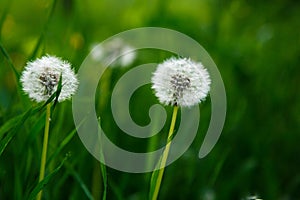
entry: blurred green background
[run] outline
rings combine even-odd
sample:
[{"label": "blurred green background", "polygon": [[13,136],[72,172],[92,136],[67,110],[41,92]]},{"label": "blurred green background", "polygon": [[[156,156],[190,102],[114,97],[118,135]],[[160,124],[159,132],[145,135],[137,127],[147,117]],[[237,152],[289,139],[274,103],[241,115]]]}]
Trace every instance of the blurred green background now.
[{"label": "blurred green background", "polygon": [[[233,1],[211,0],[158,0],[148,1],[126,0],[121,1],[115,0],[84,1],[74,0],[34,0],[30,1],[14,0],[0,0],[0,41],[3,47],[0,56],[0,126],[4,125],[8,120],[26,111],[33,104],[22,91],[6,57],[2,54],[4,48],[18,72],[21,72],[27,61],[47,53],[69,60],[77,71],[94,44],[122,31],[138,27],[153,26],[169,28],[184,33],[199,42],[209,53],[217,65],[222,76],[226,89],[228,105],[227,116],[223,132],[217,144],[208,156],[200,160],[197,155],[209,122],[210,114],[210,99],[201,106],[201,121],[198,135],[191,147],[180,159],[166,168],[159,199],[242,199],[249,195],[256,195],[266,200],[274,199],[291,200],[300,199],[300,144],[300,97],[299,93],[300,75],[300,1],[269,0],[263,1],[237,0]],[[37,182],[41,151],[44,113],[40,112],[28,119],[6,148],[0,158],[0,199],[25,199]],[[89,199],[89,194],[99,199],[103,188],[97,162],[85,149],[78,136],[74,135],[72,139],[48,165],[46,170],[51,171],[60,163],[67,152],[70,156],[68,160],[46,187],[44,191],[44,199]],[[107,168],[108,184],[107,199],[145,199],[148,195],[150,174],[133,174],[121,172]],[[48,158],[74,128],[71,109],[71,101],[58,104],[51,122],[51,131]],[[157,103],[148,85],[136,92],[136,102],[146,102],[146,108],[135,108],[132,102],[132,115],[139,123],[148,124],[148,104]],[[113,121],[108,107],[104,106],[99,112],[101,116],[107,116],[107,120],[103,122],[104,128],[110,132],[116,141],[129,148],[136,145],[136,141],[118,139],[119,130]],[[133,66],[149,62],[161,62],[167,56],[164,52],[141,51]],[[111,73],[111,90],[116,80],[128,69],[113,69]],[[162,136],[159,140],[163,144],[166,138]]]}]

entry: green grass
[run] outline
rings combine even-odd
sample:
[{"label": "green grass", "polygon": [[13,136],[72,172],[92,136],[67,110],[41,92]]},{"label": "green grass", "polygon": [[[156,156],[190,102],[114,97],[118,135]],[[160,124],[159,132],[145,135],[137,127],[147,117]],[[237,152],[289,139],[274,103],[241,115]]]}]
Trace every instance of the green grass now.
[{"label": "green grass", "polygon": [[[299,92],[300,56],[300,31],[299,27],[300,5],[298,1],[196,1],[158,0],[150,1],[85,1],[73,0],[53,1],[47,0],[30,2],[18,0],[0,0],[0,199],[34,199],[37,193],[43,188],[43,199],[92,199],[92,195],[105,199],[148,199],[151,173],[132,174],[118,171],[102,165],[87,151],[78,136],[73,122],[71,101],[56,104],[51,121],[45,179],[40,184],[38,181],[45,117],[44,105],[31,102],[21,89],[19,77],[26,62],[47,53],[69,60],[77,71],[93,45],[117,33],[133,28],[145,26],[156,26],[174,29],[191,37],[200,43],[210,54],[220,69],[226,89],[228,104],[226,123],[219,141],[211,153],[203,159],[198,159],[198,152],[209,124],[210,114],[210,99],[201,104],[201,120],[197,136],[188,151],[174,163],[166,168],[159,194],[159,199],[208,199],[205,195],[212,192],[216,199],[241,199],[248,195],[258,194],[262,199],[300,199],[299,145],[300,137],[300,97]],[[145,151],[156,146],[164,145],[169,124],[167,122],[160,135],[154,137],[149,148],[149,140],[138,140],[127,137],[115,124],[110,109],[110,99],[111,91],[116,82],[128,69],[115,68],[110,74],[111,78],[103,96],[107,97],[97,112],[101,117],[101,124],[110,139],[122,147],[138,152]],[[149,87],[145,86],[135,93],[130,106],[132,116],[139,124],[149,124],[148,107],[157,101]],[[170,55],[165,52],[150,49],[138,52],[138,58],[131,67],[149,62],[160,62]],[[147,106],[140,108],[136,102],[142,102]],[[169,123],[171,108],[167,107]],[[92,190],[95,185],[99,187],[99,191]],[[99,177],[94,182],[94,176]],[[100,170],[97,174],[93,170]]]}]

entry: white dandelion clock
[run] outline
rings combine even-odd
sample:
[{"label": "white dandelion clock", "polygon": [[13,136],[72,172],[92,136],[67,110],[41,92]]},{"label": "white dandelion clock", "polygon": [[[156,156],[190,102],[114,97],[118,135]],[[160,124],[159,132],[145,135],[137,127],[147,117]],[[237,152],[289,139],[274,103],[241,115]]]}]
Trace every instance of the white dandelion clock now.
[{"label": "white dandelion clock", "polygon": [[91,53],[93,60],[98,61],[99,61],[105,64],[113,62],[111,66],[119,66],[124,67],[128,66],[132,64],[136,58],[136,55],[135,48],[130,45],[120,38],[115,38],[107,42],[93,47],[93,49]]},{"label": "white dandelion clock", "polygon": [[244,200],[262,200],[262,199],[255,195],[251,196],[246,197],[246,199]]},{"label": "white dandelion clock", "polygon": [[[64,61],[59,58],[52,56],[48,55],[31,62],[28,62],[21,76],[20,80],[22,84],[24,92],[28,94],[31,99],[40,102],[47,101],[57,90],[59,84],[61,80],[61,89],[60,93],[58,97],[58,101],[63,101],[71,97],[76,91],[79,83],[75,74],[71,67],[70,63]],[[51,112],[51,103],[47,103],[46,108],[46,114],[43,144],[39,178],[39,183],[43,180],[45,176],[45,171],[49,131]],[[42,190],[37,194],[37,199],[40,200],[42,199]]]},{"label": "white dandelion clock", "polygon": [[185,106],[189,107],[199,103],[205,99],[208,94],[210,90],[211,79],[208,72],[200,62],[195,62],[190,59],[186,58],[171,58],[158,65],[158,66],[153,75],[152,80],[152,89],[154,89],[156,95],[160,102],[167,105],[180,106]]},{"label": "white dandelion clock", "polygon": [[[189,107],[199,103],[205,99],[210,89],[211,80],[208,72],[201,63],[197,63],[187,58],[171,58],[159,64],[151,79],[152,85],[152,89],[154,89],[156,95],[161,103],[173,106],[173,112],[169,131],[168,136],[168,140],[173,137],[176,120],[179,107]],[[172,141],[166,144],[166,146],[162,155],[160,166],[156,180],[151,181],[151,185],[155,185],[152,193],[151,194],[152,200],[157,199],[158,194],[160,187],[164,170],[170,149]],[[153,176],[157,172],[153,172]]]},{"label": "white dandelion clock", "polygon": [[69,63],[60,59],[56,57],[47,55],[32,62],[28,62],[24,70],[20,79],[23,87],[23,91],[28,94],[31,99],[38,102],[42,102],[48,100],[51,96],[57,89],[58,84],[61,76],[62,82],[62,86],[60,94],[57,100],[60,102],[70,98],[76,91],[78,86],[78,81],[76,76]]}]

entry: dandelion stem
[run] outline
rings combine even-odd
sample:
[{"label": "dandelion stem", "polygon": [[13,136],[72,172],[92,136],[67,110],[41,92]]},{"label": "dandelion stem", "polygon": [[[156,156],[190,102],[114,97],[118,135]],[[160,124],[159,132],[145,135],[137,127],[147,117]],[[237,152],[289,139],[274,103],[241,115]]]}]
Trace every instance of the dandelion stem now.
[{"label": "dandelion stem", "polygon": [[[46,107],[46,118],[45,122],[44,139],[43,144],[42,155],[40,169],[39,182],[43,180],[45,175],[45,169],[46,161],[47,151],[48,141],[49,131],[50,119],[51,105],[49,102]],[[38,193],[37,198],[37,200],[41,200],[42,194],[42,190]]]},{"label": "dandelion stem", "polygon": [[168,135],[167,144],[163,153],[161,162],[159,171],[158,176],[155,187],[154,192],[152,198],[152,200],[156,200],[158,195],[162,179],[164,171],[164,170],[168,156],[171,144],[171,140],[174,132],[174,129],[176,121],[178,109],[178,106],[174,106],[171,123]]}]

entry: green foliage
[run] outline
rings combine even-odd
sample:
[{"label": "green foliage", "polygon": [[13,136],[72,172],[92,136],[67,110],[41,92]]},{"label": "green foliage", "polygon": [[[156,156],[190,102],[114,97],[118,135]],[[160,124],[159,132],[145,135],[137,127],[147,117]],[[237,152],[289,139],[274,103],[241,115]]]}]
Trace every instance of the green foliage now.
[{"label": "green foliage", "polygon": [[[300,199],[299,145],[300,135],[300,97],[299,92],[300,78],[300,31],[299,27],[300,9],[300,1],[249,1],[243,0],[223,1],[217,0],[207,1],[186,0],[120,1],[79,1],[71,0],[55,1],[46,0],[42,1],[0,0],[0,6],[0,199],[32,199],[43,188],[43,199],[92,199],[94,157],[88,153],[77,135],[72,118],[71,101],[56,104],[51,119],[49,145],[46,169],[46,178],[38,184],[38,176],[42,145],[42,135],[45,121],[44,107],[31,102],[21,90],[19,79],[20,73],[27,62],[46,53],[59,56],[70,61],[77,71],[93,45],[121,31],[144,26],[155,26],[169,28],[182,32],[199,42],[210,54],[215,61],[222,75],[228,99],[228,103],[226,123],[219,141],[211,153],[200,161],[197,156],[210,120],[210,103],[209,99],[201,105],[201,121],[196,139],[187,152],[178,160],[166,168],[158,199],[208,199],[209,194],[218,199],[241,199],[248,195],[258,194],[262,199]],[[100,165],[100,189],[103,199],[148,199],[151,174],[133,174],[122,172]],[[105,132],[112,141],[122,147],[138,152],[147,151],[148,141],[130,138],[118,128],[113,119],[110,109],[110,97],[112,88],[127,69],[116,68],[111,73],[108,85],[102,96],[109,97],[104,100],[97,96],[94,98],[104,104],[98,111]],[[142,124],[149,124],[148,107],[157,102],[149,87],[144,87],[134,95],[130,106],[132,118]],[[138,51],[138,58],[131,67],[149,62],[160,62],[170,55],[165,52],[150,50]],[[169,123],[154,139],[155,145],[160,147],[164,145]],[[54,93],[52,100],[57,97]],[[69,154],[67,161],[65,154]]]},{"label": "green foliage", "polygon": [[45,187],[48,183],[57,173],[62,167],[67,158],[66,156],[66,158],[62,160],[61,164],[48,175],[40,182],[34,187],[28,198],[30,200],[35,199],[37,194]]}]

